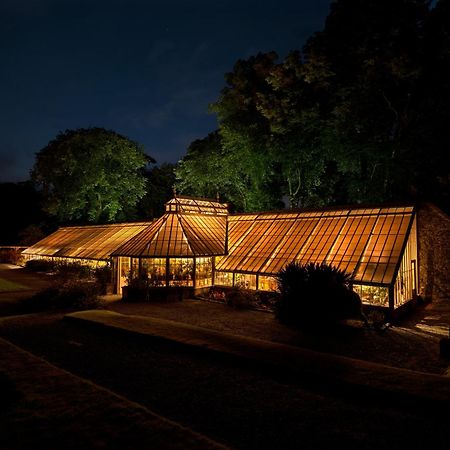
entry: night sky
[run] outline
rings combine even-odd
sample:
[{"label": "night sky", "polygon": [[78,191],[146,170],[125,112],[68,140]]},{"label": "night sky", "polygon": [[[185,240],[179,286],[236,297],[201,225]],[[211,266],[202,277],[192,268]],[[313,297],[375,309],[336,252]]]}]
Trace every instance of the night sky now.
[{"label": "night sky", "polygon": [[239,0],[167,0],[163,1],[125,0],[0,0],[0,181],[21,181],[26,179],[34,162],[34,155],[62,130],[94,126],[111,129],[143,144],[146,152],[159,162],[175,162],[183,156],[190,142],[217,128],[215,117],[207,112],[208,104],[216,100],[224,82],[224,73],[231,70],[235,60],[275,49],[282,58],[292,49],[299,49],[311,34],[322,29],[331,0]]}]

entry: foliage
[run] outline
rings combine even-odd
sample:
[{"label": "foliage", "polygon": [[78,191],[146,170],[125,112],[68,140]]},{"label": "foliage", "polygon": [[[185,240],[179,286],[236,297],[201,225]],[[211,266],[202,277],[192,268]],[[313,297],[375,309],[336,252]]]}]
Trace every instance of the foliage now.
[{"label": "foliage", "polygon": [[132,301],[149,300],[149,294],[150,282],[147,270],[141,270],[136,276],[130,271],[127,277],[126,293],[123,298],[125,300]]},{"label": "foliage", "polygon": [[63,221],[81,220],[90,222],[111,221],[121,218],[125,211],[135,206],[138,201],[145,193],[145,180],[142,172],[146,165],[153,160],[144,154],[140,145],[114,132],[100,128],[90,128],[86,129],[68,130],[60,134],[44,148],[36,154],[36,160],[32,173],[32,180],[41,187],[45,200],[45,211]]},{"label": "foliage", "polygon": [[83,280],[67,280],[63,282],[56,283],[51,287],[45,289],[39,292],[32,297],[24,300],[21,305],[23,312],[28,313],[44,311],[75,310],[97,309],[103,306],[102,301],[98,298],[99,292],[99,287],[95,282]]},{"label": "foliage", "polygon": [[225,302],[225,289],[221,288],[217,286],[211,286],[208,291],[207,298],[208,300],[216,302],[221,302],[219,303]]},{"label": "foliage", "polygon": [[448,100],[450,93],[450,8],[448,1],[439,0],[433,8],[428,0],[338,0],[332,4],[324,29],[310,38],[301,52],[293,51],[280,61],[274,52],[261,54],[236,62],[232,72],[225,75],[226,84],[211,110],[217,114],[219,130],[205,138],[192,143],[176,171],[178,188],[183,192],[214,197],[218,191],[239,210],[250,211],[277,208],[281,199],[288,199],[290,207],[397,200],[432,200],[448,211],[449,174],[450,108]]},{"label": "foliage", "polygon": [[144,175],[146,180],[146,192],[138,204],[138,217],[147,220],[153,218],[162,216],[164,212],[164,204],[173,197],[173,190],[175,183],[175,164],[164,163],[159,166],[156,166],[146,171]]},{"label": "foliage", "polygon": [[223,158],[219,133],[217,131],[209,134],[203,139],[198,139],[191,143],[184,158],[180,162],[175,170],[177,190],[185,194],[210,198],[214,198],[219,191],[223,194],[227,194],[229,199],[233,197],[233,189],[227,185],[232,174],[225,174],[226,169],[225,162]]},{"label": "foliage", "polygon": [[232,287],[227,287],[211,286],[207,295],[206,299],[210,301],[224,303],[237,309],[252,309],[270,311],[274,312],[276,301],[277,303],[279,295],[277,292],[255,291],[245,288],[245,284]]},{"label": "foliage", "polygon": [[248,289],[242,286],[235,286],[225,291],[225,300],[226,304],[236,309],[242,310],[245,309],[249,309],[252,307],[255,300],[255,293]]},{"label": "foliage", "polygon": [[107,292],[107,288],[108,284],[112,283],[112,269],[110,265],[107,265],[95,268],[94,272],[94,276],[99,286],[101,294],[106,294]]},{"label": "foliage", "polygon": [[346,201],[355,202],[407,198],[412,187],[419,181],[411,170],[415,164],[416,150],[413,136],[424,84],[424,25],[430,17],[428,1],[380,0],[343,0],[333,3],[323,31],[314,35],[303,49],[309,66],[324,62],[332,75],[329,79],[329,94],[324,102],[325,122],[324,135],[341,180],[341,193]]},{"label": "foliage", "polygon": [[183,297],[185,286],[181,285],[173,285],[169,288],[167,288],[159,277],[149,277],[148,271],[144,269],[136,276],[131,276],[131,273],[127,278],[127,286],[125,286],[124,291],[123,300],[128,301],[181,301]]},{"label": "foliage", "polygon": [[284,267],[277,276],[277,280],[280,298],[276,306],[276,314],[280,322],[301,328],[313,328],[322,324],[332,324],[344,319],[353,318],[363,318],[361,301],[358,295],[351,290],[352,275],[324,263],[320,264],[310,263],[304,265],[294,262]]},{"label": "foliage", "polygon": [[70,279],[76,280],[77,279],[91,279],[92,277],[93,271],[91,267],[87,265],[77,261],[68,261],[62,260],[54,263],[54,265],[57,277],[63,280]]},{"label": "foliage", "polygon": [[55,270],[56,266],[54,262],[50,260],[44,259],[34,259],[26,261],[25,266],[28,269],[32,271],[39,272],[52,272]]},{"label": "foliage", "polygon": [[110,266],[105,266],[94,268],[80,261],[60,260],[40,259],[34,259],[26,262],[25,267],[33,271],[44,272],[54,272],[54,277],[60,282],[64,282],[68,280],[84,280],[97,281],[101,288],[105,288],[107,283],[111,281],[112,272]]},{"label": "foliage", "polygon": [[275,306],[279,300],[279,292],[263,291],[257,291],[254,293],[255,299],[255,308],[261,310],[269,311],[274,312],[275,310]]}]

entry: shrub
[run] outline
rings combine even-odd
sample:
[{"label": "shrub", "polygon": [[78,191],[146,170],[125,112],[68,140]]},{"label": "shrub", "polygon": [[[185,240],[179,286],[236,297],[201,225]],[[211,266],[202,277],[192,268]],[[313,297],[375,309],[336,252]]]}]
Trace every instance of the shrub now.
[{"label": "shrub", "polygon": [[92,269],[88,265],[75,261],[58,261],[55,265],[57,276],[63,279],[74,278],[83,279],[87,279],[92,277]]},{"label": "shrub", "polygon": [[96,309],[104,305],[98,297],[99,293],[99,287],[97,283],[90,281],[71,280],[69,281],[61,282],[39,292],[33,296],[23,301],[22,306],[23,312],[29,313],[34,312],[68,310],[75,310]]},{"label": "shrub", "polygon": [[279,292],[263,291],[256,291],[254,294],[257,308],[262,310],[273,311],[275,310],[275,306],[279,300]]},{"label": "shrub", "polygon": [[217,302],[222,302],[222,303],[226,302],[226,300],[225,289],[215,286],[211,286],[208,293],[207,298],[209,300]]},{"label": "shrub", "polygon": [[314,327],[321,323],[329,325],[345,319],[358,317],[366,320],[362,313],[362,307],[360,297],[351,288],[352,276],[336,268],[326,264],[318,264],[310,263],[303,265],[293,262],[282,269],[277,277],[278,288],[280,293],[280,298],[276,305],[276,314],[280,322],[302,328]]},{"label": "shrub", "polygon": [[254,305],[255,301],[254,293],[242,286],[237,285],[225,292],[225,298],[226,304],[234,308],[239,309],[249,309]]},{"label": "shrub", "polygon": [[28,260],[25,264],[26,268],[32,271],[41,272],[52,272],[55,270],[56,266],[54,262],[50,260],[42,259],[31,259],[33,260]]},{"label": "shrub", "polygon": [[110,266],[106,265],[107,266],[97,267],[94,272],[94,276],[98,283],[102,294],[106,294],[107,292],[107,287],[112,281],[112,270]]},{"label": "shrub", "polygon": [[123,299],[129,301],[140,301],[149,299],[149,280],[147,272],[143,269],[136,277],[131,277],[131,272],[127,278],[126,295]]}]

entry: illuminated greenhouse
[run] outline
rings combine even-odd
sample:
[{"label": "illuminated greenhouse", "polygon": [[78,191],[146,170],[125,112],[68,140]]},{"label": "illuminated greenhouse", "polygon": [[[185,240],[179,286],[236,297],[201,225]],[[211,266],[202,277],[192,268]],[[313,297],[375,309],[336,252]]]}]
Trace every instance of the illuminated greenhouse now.
[{"label": "illuminated greenhouse", "polygon": [[276,290],[275,275],[291,261],[327,263],[354,275],[354,289],[365,303],[394,311],[414,298],[418,291],[417,237],[416,214],[413,207],[387,207],[327,209],[311,211],[291,211],[229,215],[227,205],[216,201],[186,197],[177,197],[166,203],[164,216],[152,222],[62,228],[24,251],[25,258],[59,258],[85,261],[91,264],[111,264],[113,268],[115,292],[119,293],[129,280],[145,272],[152,287],[184,286],[189,295],[195,295],[213,286],[227,287],[237,285],[263,291]]}]

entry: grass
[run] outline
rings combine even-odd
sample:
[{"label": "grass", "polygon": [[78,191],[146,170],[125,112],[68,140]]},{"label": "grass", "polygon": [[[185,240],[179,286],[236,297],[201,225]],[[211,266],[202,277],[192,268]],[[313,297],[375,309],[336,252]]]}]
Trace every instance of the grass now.
[{"label": "grass", "polygon": [[25,286],[24,285],[1,278],[0,279],[0,292],[9,292],[14,291],[25,290],[29,288]]},{"label": "grass", "polygon": [[[148,303],[134,304],[117,301],[108,303],[106,308],[124,314],[140,315],[176,321],[232,334],[247,336],[275,342],[308,348],[312,350],[355,358],[396,367],[439,374],[445,373],[449,362],[439,357],[439,340],[442,336],[441,323],[447,323],[448,311],[434,314],[426,309],[417,311],[417,319],[411,318],[411,321],[402,325],[392,327],[382,332],[363,328],[365,327],[344,329],[338,334],[331,332],[324,328],[318,333],[311,334],[298,331],[280,324],[271,313],[248,310],[241,311],[219,304],[196,301],[187,301],[172,303]],[[437,317],[431,322],[432,315]]]},{"label": "grass", "polygon": [[268,449],[329,448],[334,447],[376,449],[384,447],[391,449],[413,447],[445,448],[450,437],[446,417],[418,408],[401,408],[389,402],[380,402],[339,393],[306,389],[299,383],[267,376],[240,364],[203,354],[191,353],[163,342],[143,342],[128,336],[82,327],[61,320],[59,315],[50,316],[40,314],[0,320],[0,334],[17,344],[61,367],[105,387],[162,415],[185,425],[215,440],[239,449]]},{"label": "grass", "polygon": [[0,441],[3,450],[31,448],[64,448],[69,450],[82,448],[91,449],[117,448],[126,449],[156,448],[163,449],[210,449],[217,448],[213,443],[161,417],[142,407],[86,381],[82,380],[23,351],[0,339],[0,355],[5,373],[1,373],[0,382],[16,394],[7,405],[3,401],[0,407],[1,420],[0,427]]}]

